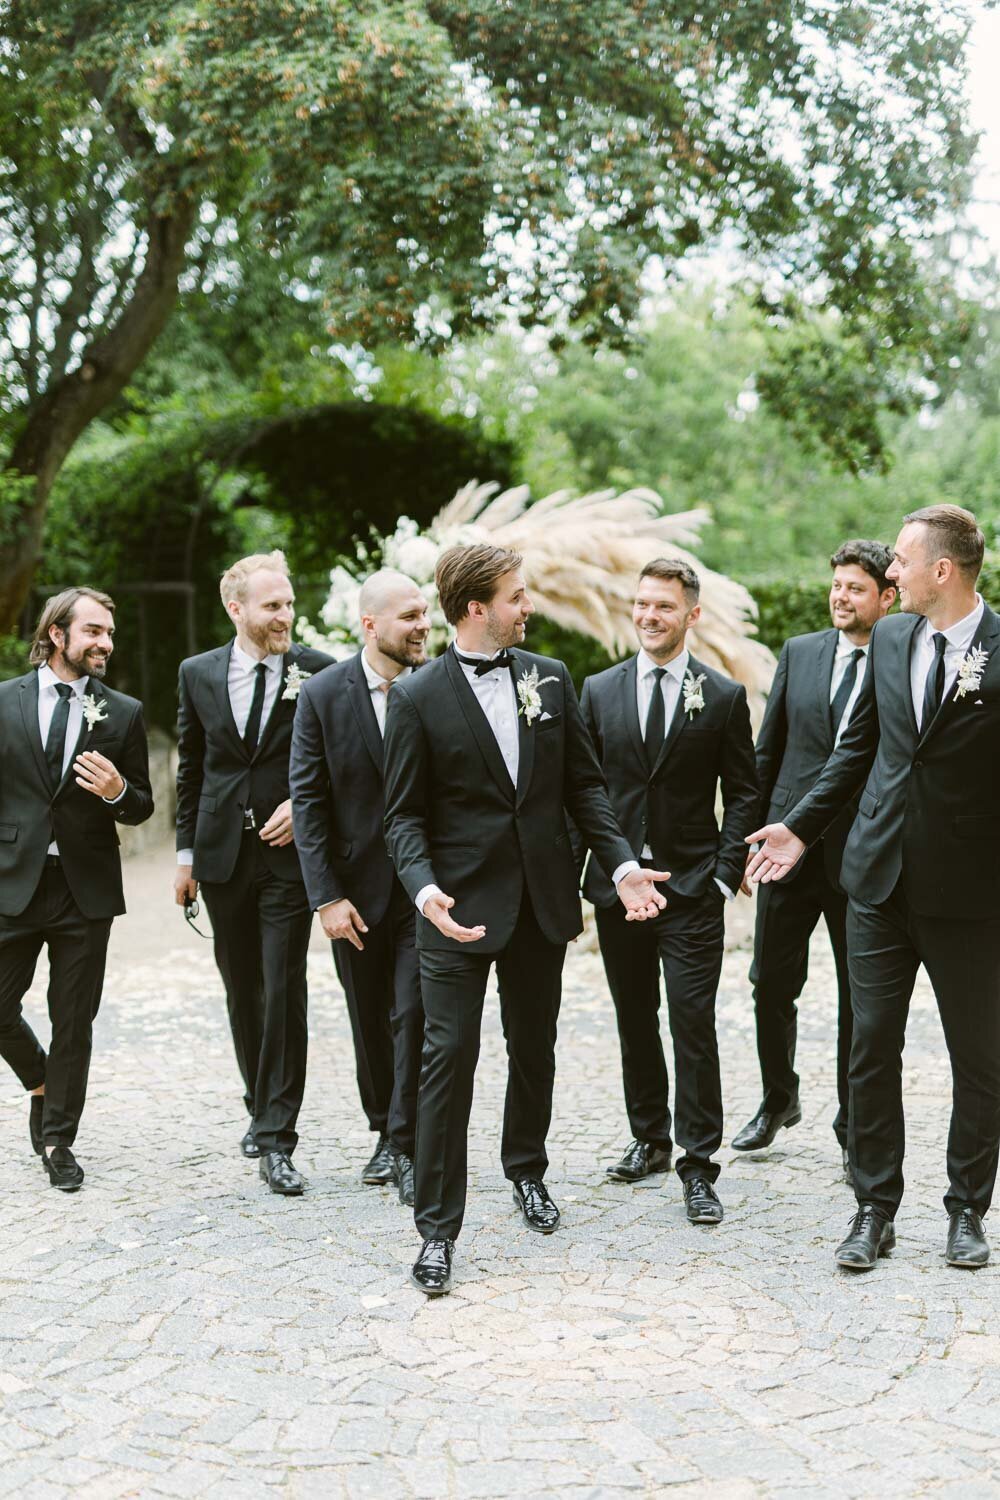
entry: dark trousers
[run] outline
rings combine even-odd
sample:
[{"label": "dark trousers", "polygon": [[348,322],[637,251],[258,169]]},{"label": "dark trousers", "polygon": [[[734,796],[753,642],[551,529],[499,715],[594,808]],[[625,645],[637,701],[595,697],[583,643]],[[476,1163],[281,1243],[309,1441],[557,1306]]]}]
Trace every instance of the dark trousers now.
[{"label": "dark trousers", "polygon": [[[42,1128],[45,1145],[73,1146],[85,1102],[92,1046],[92,1024],[100,1005],[112,919],[87,920],[78,909],[60,866],[47,864],[35,893],[24,912],[16,917],[0,916],[0,1053],[27,1091],[46,1085]],[[42,945],[47,945],[50,969],[47,1004],[52,1028],[48,1057],[22,1014],[22,1000],[32,981]]]},{"label": "dark trousers", "polygon": [[392,1150],[413,1157],[415,1149],[416,1109],[423,1037],[423,1014],[415,933],[416,908],[399,882],[394,881],[388,908],[380,921],[362,936],[363,952],[342,939],[332,942],[335,967],[345,993],[353,1035],[359,1093],[371,1130],[387,1137]]},{"label": "dark trousers", "polygon": [[799,1077],[794,1068],[797,1037],[797,1003],[807,979],[810,938],[821,917],[825,920],[835,964],[838,995],[837,1084],[838,1108],[832,1127],[842,1147],[847,1146],[848,1072],[852,1033],[851,989],[848,970],[846,929],[847,897],[831,882],[825,868],[822,843],[806,853],[802,867],[792,879],[758,886],[753,962],[750,973],[754,996],[757,1046],[763,1086],[763,1109],[778,1114],[799,1098]]},{"label": "dark trousers", "polygon": [[307,1006],[306,963],[312,916],[302,882],[277,878],[268,862],[256,831],[246,831],[230,881],[202,884],[201,890],[212,921],[216,960],[225,985],[230,1025],[256,1141],[261,1151],[293,1152],[298,1139],[295,1127],[304,1092],[307,1049]]},{"label": "dark trousers", "polygon": [[502,1028],[507,1044],[508,1074],[500,1156],[506,1178],[543,1177],[548,1165],[545,1143],[550,1122],[555,1068],[554,1056],[565,944],[551,944],[542,934],[526,894],[510,941],[499,955],[480,955],[473,943],[454,950],[420,950],[420,969],[425,1028],[418,1101],[415,1170],[415,1221],[422,1238],[456,1239],[463,1223],[467,1189],[467,1136],[486,987],[491,963],[496,963]]},{"label": "dark trousers", "polygon": [[947,1147],[949,1188],[944,1200],[948,1213],[967,1204],[983,1215],[990,1207],[1000,1151],[1000,915],[988,921],[937,918],[912,912],[899,884],[887,902],[877,906],[851,901],[847,920],[854,1016],[854,1035],[850,1065],[849,1150],[858,1200],[873,1203],[893,1217],[903,1194],[904,1123],[901,1088],[903,1043],[909,1006],[918,966],[923,963],[935,994],[952,1068],[952,1115]]},{"label": "dark trousers", "polygon": [[721,1144],[723,1129],[721,1079],[715,1019],[716,998],[724,951],[724,898],[715,885],[700,897],[690,898],[668,893],[668,906],[654,919],[640,923],[628,922],[622,904],[594,910],[605,971],[616,1012],[621,1049],[625,1098],[630,1127],[635,1139],[670,1149],[672,1128],[668,1076],[659,1027],[660,988],[659,975],[662,964],[674,1055],[675,1087],[674,1136],[684,1152],[675,1165],[681,1180],[697,1175],[715,1182],[720,1168],[710,1160]]}]

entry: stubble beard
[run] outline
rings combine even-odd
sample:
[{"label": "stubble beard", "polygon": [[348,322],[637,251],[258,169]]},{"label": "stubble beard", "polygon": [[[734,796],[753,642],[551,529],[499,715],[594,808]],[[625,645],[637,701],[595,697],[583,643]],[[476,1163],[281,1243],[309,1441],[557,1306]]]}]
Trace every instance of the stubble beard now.
[{"label": "stubble beard", "polygon": [[258,625],[247,622],[244,628],[245,634],[248,640],[268,654],[282,655],[288,652],[292,643],[290,630],[277,637],[269,625]]},{"label": "stubble beard", "polygon": [[403,668],[420,666],[427,660],[426,641],[422,641],[418,644],[404,642],[399,645],[376,635],[375,645],[381,655]]}]

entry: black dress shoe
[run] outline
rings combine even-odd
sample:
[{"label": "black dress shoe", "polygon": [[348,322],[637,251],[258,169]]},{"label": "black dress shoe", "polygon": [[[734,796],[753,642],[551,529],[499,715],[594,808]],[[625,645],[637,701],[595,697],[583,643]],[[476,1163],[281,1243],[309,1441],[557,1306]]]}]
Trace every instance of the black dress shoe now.
[{"label": "black dress shoe", "polygon": [[429,1239],[424,1242],[420,1253],[410,1273],[411,1282],[429,1297],[445,1295],[451,1290],[454,1244],[451,1240]]},{"label": "black dress shoe", "polygon": [[521,1212],[525,1223],[529,1229],[545,1234],[551,1233],[559,1226],[561,1215],[541,1179],[522,1179],[513,1181],[513,1199]]},{"label": "black dress shoe", "polygon": [[762,1106],[757,1113],[737,1134],[731,1142],[732,1149],[745,1152],[762,1150],[772,1144],[779,1129],[792,1127],[801,1121],[801,1109],[798,1101],[793,1101],[785,1110],[770,1114]]},{"label": "black dress shoe", "polygon": [[31,1095],[29,1118],[29,1131],[32,1148],[37,1155],[41,1156],[43,1152],[43,1141],[42,1130],[44,1106],[44,1095]]},{"label": "black dress shoe", "polygon": [[887,1255],[896,1245],[893,1221],[883,1212],[870,1203],[861,1203],[858,1208],[847,1237],[838,1247],[835,1256],[838,1265],[854,1270],[866,1270],[874,1268],[879,1257]]},{"label": "black dress shoe", "polygon": [[630,1182],[635,1182],[651,1175],[669,1172],[671,1164],[671,1152],[669,1148],[663,1148],[641,1141],[633,1140],[617,1163],[606,1168],[606,1175],[612,1179]]},{"label": "black dress shoe", "polygon": [[400,1203],[405,1206],[414,1206],[414,1169],[412,1159],[401,1152],[393,1156],[393,1180],[397,1186]]},{"label": "black dress shoe", "polygon": [[964,1268],[977,1268],[987,1264],[990,1253],[981,1218],[971,1207],[967,1206],[951,1213],[945,1254],[948,1265]]},{"label": "black dress shoe", "polygon": [[374,1152],[360,1177],[363,1183],[373,1185],[383,1185],[393,1180],[393,1155],[385,1135],[380,1135]]},{"label": "black dress shoe", "polygon": [[259,1172],[262,1179],[266,1181],[271,1191],[278,1194],[292,1196],[302,1195],[306,1181],[293,1166],[290,1158],[286,1153],[279,1151],[260,1153]]},{"label": "black dress shoe", "polygon": [[64,1192],[73,1192],[78,1190],[84,1181],[84,1172],[77,1162],[71,1150],[65,1146],[56,1146],[47,1151],[43,1150],[41,1154],[42,1163],[48,1175],[52,1186]]},{"label": "black dress shoe", "polygon": [[717,1224],[721,1222],[724,1214],[723,1207],[711,1183],[704,1177],[695,1176],[684,1181],[683,1188],[688,1222],[702,1224]]},{"label": "black dress shoe", "polygon": [[240,1149],[243,1156],[252,1159],[257,1159],[260,1155],[260,1151],[253,1134],[252,1126],[246,1132],[240,1143]]}]

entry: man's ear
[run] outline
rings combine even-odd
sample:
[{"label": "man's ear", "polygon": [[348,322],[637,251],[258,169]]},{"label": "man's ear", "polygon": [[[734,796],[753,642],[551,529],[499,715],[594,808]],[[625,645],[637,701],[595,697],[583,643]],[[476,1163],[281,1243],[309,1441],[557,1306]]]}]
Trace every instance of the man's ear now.
[{"label": "man's ear", "polygon": [[695,626],[701,618],[701,607],[699,602],[691,610],[688,615],[687,624],[689,628]]}]

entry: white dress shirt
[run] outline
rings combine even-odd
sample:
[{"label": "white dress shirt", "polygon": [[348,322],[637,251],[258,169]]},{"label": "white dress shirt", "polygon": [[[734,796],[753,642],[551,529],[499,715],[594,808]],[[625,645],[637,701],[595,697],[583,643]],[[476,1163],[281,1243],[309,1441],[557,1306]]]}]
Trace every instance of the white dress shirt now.
[{"label": "white dress shirt", "polygon": [[[689,664],[690,654],[685,648],[679,655],[665,665],[665,675],[659,680],[659,687],[664,699],[664,724],[668,734],[674,717]],[[654,674],[661,666],[641,648],[637,656],[636,684],[638,717],[643,736],[656,682]],[[734,894],[726,884],[715,876],[715,884],[729,902],[734,899]],[[652,852],[647,843],[641,851],[644,859],[652,859]]]},{"label": "white dress shirt", "polygon": [[[261,662],[247,654],[234,639],[228,670],[228,691],[230,704],[237,731],[242,740],[249,719],[256,679],[256,668]],[[258,743],[264,732],[281,685],[284,655],[272,653],[262,659],[265,667],[265,688]],[[178,865],[191,865],[193,861],[193,849],[178,850],[177,861]]]},{"label": "white dress shirt", "polygon": [[855,682],[838,726],[835,731],[834,746],[838,745],[844,729],[849,721],[861,687],[868,662],[868,644],[859,647],[848,638],[844,632],[840,630],[830,685],[829,701],[832,706],[855,649],[864,652],[855,665]]},{"label": "white dress shirt", "polygon": [[[477,677],[474,665],[459,662],[461,668],[493,732],[513,785],[516,786],[519,761],[518,705],[513,676],[510,670],[499,668]],[[417,893],[415,904],[421,916],[429,896],[443,894],[437,884],[428,884]],[[627,874],[640,867],[637,861],[626,861],[616,869],[612,877],[615,886]],[[473,662],[492,659],[498,652],[489,654],[463,650],[460,654]]]},{"label": "white dress shirt", "polygon": [[[68,684],[72,689],[63,753],[62,772],[64,776],[74,756],[83,721],[83,699],[88,689],[89,677],[81,677]],[[44,750],[55,709],[60,697],[56,685],[62,681],[46,663],[38,668],[38,725],[42,745]],[[112,806],[124,796],[125,786],[114,799],[102,799]],[[47,854],[57,856],[59,851],[54,840],[48,847]]]},{"label": "white dress shirt", "polygon": [[975,608],[966,616],[942,632],[937,632],[927,618],[916,629],[911,655],[910,672],[912,700],[918,727],[922,729],[923,701],[927,676],[935,660],[935,651],[932,638],[937,633],[943,633],[948,643],[944,651],[945,671],[942,704],[946,699],[956,680],[960,664],[970,647],[982,620],[984,604],[977,592]]},{"label": "white dress shirt", "polygon": [[361,661],[363,670],[371,697],[372,706],[380,732],[384,738],[388,695],[388,690],[394,683],[404,679],[411,673],[412,669],[408,666],[401,669],[394,679],[385,679],[369,663],[366,652],[362,650]]}]

